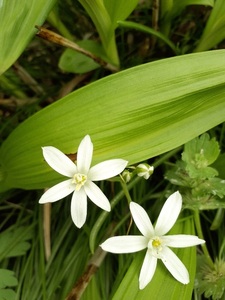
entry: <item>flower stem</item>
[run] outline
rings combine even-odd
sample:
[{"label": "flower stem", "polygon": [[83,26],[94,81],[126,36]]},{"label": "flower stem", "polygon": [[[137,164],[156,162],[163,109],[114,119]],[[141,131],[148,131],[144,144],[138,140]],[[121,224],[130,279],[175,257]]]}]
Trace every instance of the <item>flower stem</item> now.
[{"label": "flower stem", "polygon": [[[203,234],[200,220],[199,211],[195,210],[194,213],[194,218],[196,230],[197,230],[197,234],[199,238],[204,240],[204,238]],[[201,243],[202,250],[206,258],[209,265],[213,270],[214,268],[214,264],[212,259],[207,248],[206,243],[202,244]]]},{"label": "flower stem", "polygon": [[126,197],[128,201],[128,205],[132,200],[132,199],[129,192],[127,185],[123,178],[120,176],[120,182],[124,192],[124,194]]}]

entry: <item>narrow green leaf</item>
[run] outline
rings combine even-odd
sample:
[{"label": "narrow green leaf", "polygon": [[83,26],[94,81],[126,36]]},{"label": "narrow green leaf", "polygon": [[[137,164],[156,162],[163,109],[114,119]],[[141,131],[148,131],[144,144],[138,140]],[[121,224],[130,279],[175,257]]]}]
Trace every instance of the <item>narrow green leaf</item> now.
[{"label": "narrow green leaf", "polygon": [[105,51],[107,55],[110,62],[116,66],[119,66],[119,61],[116,44],[115,41],[115,34],[112,22],[107,10],[102,0],[79,0],[79,1],[85,9],[87,13],[88,13],[92,20],[95,25],[100,37]]},{"label": "narrow green leaf", "polygon": [[[115,294],[114,294],[112,299],[115,300],[121,299],[126,300],[139,300],[148,299],[149,295],[151,295],[151,300],[178,299],[186,300],[190,300],[193,289],[196,266],[196,247],[188,247],[190,248],[179,249],[178,251],[174,249],[173,250],[181,260],[189,271],[190,279],[190,283],[186,285],[181,284],[180,282],[176,281],[165,267],[159,260],[156,271],[152,280],[143,290],[139,290],[138,283],[138,279],[141,267],[144,259],[145,251],[143,251],[137,254],[134,259],[124,278]],[[169,234],[194,234],[194,226],[192,218],[188,218],[181,222],[177,222],[176,224]]]},{"label": "narrow green leaf", "polygon": [[138,30],[146,33],[149,34],[153,35],[165,42],[176,54],[179,54],[178,48],[163,34],[151,28],[144,25],[129,21],[118,21],[118,25],[122,27]]},{"label": "narrow green leaf", "polygon": [[225,37],[225,4],[224,0],[215,0],[215,4],[204,29],[204,31],[194,52],[198,52],[208,50],[212,48],[222,41]]},{"label": "narrow green leaf", "polygon": [[50,168],[44,160],[42,154],[41,147],[51,145],[57,147],[66,154],[75,153],[81,140],[86,134],[90,134],[94,145],[93,164],[111,158],[125,158],[131,164],[145,160],[175,148],[183,144],[225,120],[225,107],[224,103],[225,89],[225,70],[221,61],[225,60],[225,50],[218,50],[176,57],[142,65],[107,77],[80,89],[42,110],[17,127],[3,144],[0,150],[0,175],[1,181],[0,190],[18,187],[27,189],[42,188],[58,182],[62,177]]},{"label": "narrow green leaf", "polygon": [[1,22],[0,39],[0,75],[13,64],[22,52],[29,42],[32,37],[35,33],[35,25],[41,25],[47,16],[54,4],[56,0],[19,0],[21,1],[13,0],[8,1],[6,0],[2,0],[0,3],[0,18]]}]

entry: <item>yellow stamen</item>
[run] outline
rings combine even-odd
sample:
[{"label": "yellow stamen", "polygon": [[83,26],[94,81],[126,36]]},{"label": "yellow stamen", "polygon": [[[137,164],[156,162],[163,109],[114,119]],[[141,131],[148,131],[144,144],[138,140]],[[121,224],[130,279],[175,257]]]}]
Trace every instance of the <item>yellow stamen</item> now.
[{"label": "yellow stamen", "polygon": [[73,178],[72,183],[73,183],[77,186],[75,187],[76,191],[79,191],[80,189],[85,183],[87,179],[87,176],[83,174],[78,173],[74,175]]},{"label": "yellow stamen", "polygon": [[156,248],[160,247],[161,245],[161,241],[158,239],[154,239],[152,242],[152,246]]}]

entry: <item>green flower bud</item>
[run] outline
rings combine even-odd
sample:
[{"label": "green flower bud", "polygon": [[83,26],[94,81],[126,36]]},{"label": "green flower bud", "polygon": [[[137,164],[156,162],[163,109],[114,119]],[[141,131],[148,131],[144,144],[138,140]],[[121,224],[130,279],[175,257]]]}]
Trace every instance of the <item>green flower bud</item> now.
[{"label": "green flower bud", "polygon": [[139,164],[136,168],[137,175],[140,177],[144,177],[147,180],[152,174],[154,170],[154,167],[149,165],[150,164],[144,163],[140,163],[142,164]]}]

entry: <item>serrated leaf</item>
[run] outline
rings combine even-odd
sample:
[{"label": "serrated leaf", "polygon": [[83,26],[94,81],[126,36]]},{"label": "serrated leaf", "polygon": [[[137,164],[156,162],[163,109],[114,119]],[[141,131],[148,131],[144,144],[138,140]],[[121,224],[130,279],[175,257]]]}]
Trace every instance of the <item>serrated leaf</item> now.
[{"label": "serrated leaf", "polygon": [[30,237],[30,232],[31,234],[30,228],[18,227],[20,228],[10,228],[6,230],[0,234],[0,260],[4,259],[2,258],[24,255],[26,252],[30,247],[30,245],[27,241]]},{"label": "serrated leaf", "polygon": [[47,16],[54,4],[56,0],[19,0],[21,1],[13,0],[8,1],[6,0],[2,0],[0,4],[0,18],[1,22],[0,39],[0,75],[13,64],[22,52],[36,32],[35,25],[41,25]]},{"label": "serrated leaf", "polygon": [[218,175],[218,172],[213,168],[207,166],[210,165],[216,160],[220,152],[218,142],[214,138],[210,140],[209,134],[203,134],[201,137],[193,139],[193,140],[185,144],[184,151],[182,154],[182,158],[186,163],[186,169],[188,173],[191,178],[210,178]]},{"label": "serrated leaf", "polygon": [[[178,299],[186,300],[190,300],[193,289],[196,266],[196,247],[188,247],[190,248],[179,249],[177,252],[174,248],[173,250],[178,256],[188,269],[190,277],[190,284],[184,285],[179,282],[175,280],[165,267],[159,260],[156,271],[151,282],[142,290],[139,290],[138,285],[138,279],[141,267],[143,262],[144,256],[143,252],[136,254],[134,260],[121,283],[118,289],[111,299],[116,300],[120,299],[127,300],[138,300],[149,299],[149,295],[151,295],[151,300]],[[180,233],[187,234],[194,234],[194,226],[192,218],[188,218],[183,222],[177,222],[170,233],[171,234],[176,234]]]},{"label": "serrated leaf", "polygon": [[17,187],[27,189],[43,188],[52,185],[61,180],[62,177],[52,170],[43,159],[41,146],[55,146],[66,154],[75,153],[81,140],[86,134],[90,135],[94,144],[93,164],[111,158],[124,158],[132,164],[148,159],[175,148],[183,144],[225,120],[225,107],[224,103],[225,87],[224,79],[225,71],[221,61],[225,60],[225,50],[220,50],[180,56],[138,66],[109,76],[74,92],[37,113],[16,128],[3,144],[0,150],[0,176],[1,180],[0,191]]},{"label": "serrated leaf", "polygon": [[18,283],[17,279],[14,274],[14,272],[6,269],[0,269],[0,289],[2,289],[8,287],[16,286]]},{"label": "serrated leaf", "polygon": [[11,289],[0,289],[0,300],[15,300],[16,298],[16,293]]}]

